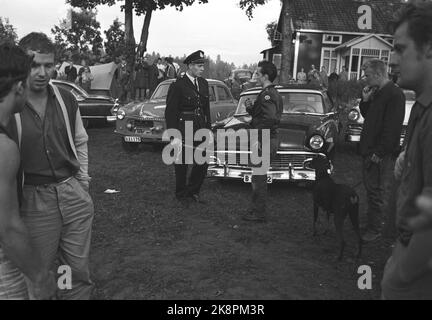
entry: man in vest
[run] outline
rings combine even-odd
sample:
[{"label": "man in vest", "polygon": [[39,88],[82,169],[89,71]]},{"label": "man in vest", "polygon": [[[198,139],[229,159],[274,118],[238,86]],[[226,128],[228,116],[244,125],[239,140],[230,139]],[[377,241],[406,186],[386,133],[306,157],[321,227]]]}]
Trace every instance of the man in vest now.
[{"label": "man in vest", "polygon": [[27,277],[34,298],[41,299],[50,298],[54,293],[55,287],[54,275],[50,274],[43,264],[38,251],[34,249],[28,231],[20,217],[18,194],[21,187],[19,170],[20,158],[18,146],[12,137],[9,125],[13,114],[21,111],[26,100],[26,80],[30,70],[30,60],[26,53],[13,44],[2,44],[0,48],[0,172],[0,300],[29,300],[28,290],[24,276]]},{"label": "man in vest", "polygon": [[89,194],[88,155],[87,143],[88,137],[81,120],[78,104],[72,94],[62,88],[58,88],[50,84],[51,75],[55,67],[55,47],[48,37],[41,33],[31,33],[23,38],[18,45],[34,57],[28,79],[29,90],[27,102],[17,122],[18,131],[21,138],[21,156],[24,175],[23,202],[21,208],[21,214],[32,239],[42,255],[43,263],[49,268],[53,268],[58,254],[60,264],[72,273],[72,287],[58,292],[58,297],[62,299],[89,299],[93,285],[89,273],[89,257],[91,234],[94,211],[93,203]]}]

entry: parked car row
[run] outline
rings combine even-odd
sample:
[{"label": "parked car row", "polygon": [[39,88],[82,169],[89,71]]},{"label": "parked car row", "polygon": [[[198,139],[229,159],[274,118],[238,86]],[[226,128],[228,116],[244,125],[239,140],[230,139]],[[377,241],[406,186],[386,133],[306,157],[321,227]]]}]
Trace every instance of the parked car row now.
[{"label": "parked car row", "polygon": [[[158,86],[149,100],[142,102],[132,102],[120,108],[117,113],[116,129],[115,132],[121,137],[123,147],[128,151],[136,150],[141,143],[149,143],[157,146],[166,142],[162,141],[162,136],[166,128],[165,120],[164,116],[166,107],[166,99],[170,85],[176,80],[171,79],[163,82]],[[237,106],[237,102],[233,97],[228,88],[223,82],[215,80],[208,80],[210,92],[210,110],[212,123],[224,119],[233,114]]]},{"label": "parked car row", "polygon": [[[291,84],[276,87],[283,99],[283,112],[279,131],[280,143],[276,158],[271,162],[268,174],[268,184],[278,180],[285,181],[306,182],[315,180],[315,171],[311,164],[316,157],[326,158],[332,161],[335,155],[335,145],[342,126],[337,106],[332,102],[326,91],[319,87],[307,85]],[[135,151],[141,143],[162,146],[167,143],[162,139],[166,126],[164,115],[166,107],[166,100],[169,88],[175,79],[161,82],[149,100],[130,103],[121,107],[114,99],[108,97],[89,95],[77,85],[69,82],[53,80],[53,84],[66,88],[77,98],[83,119],[87,125],[90,120],[101,119],[116,122],[115,133],[120,136],[123,148],[127,151]],[[256,100],[261,88],[248,89],[241,94],[239,101],[235,100],[227,85],[219,80],[208,80],[210,89],[210,107],[212,127],[217,141],[218,130],[222,129],[227,139],[238,139],[240,130],[249,133],[251,118],[246,111],[245,100]],[[247,183],[251,182],[252,168],[243,159],[251,157],[250,147],[238,143],[226,147],[222,150],[216,149],[208,169],[208,176],[217,179],[239,179]],[[349,112],[345,138],[347,142],[359,142],[364,121],[359,109],[359,100]],[[405,136],[406,128],[412,107],[415,101],[415,94],[411,91],[404,91],[407,100],[404,130],[401,136],[401,145]]]}]

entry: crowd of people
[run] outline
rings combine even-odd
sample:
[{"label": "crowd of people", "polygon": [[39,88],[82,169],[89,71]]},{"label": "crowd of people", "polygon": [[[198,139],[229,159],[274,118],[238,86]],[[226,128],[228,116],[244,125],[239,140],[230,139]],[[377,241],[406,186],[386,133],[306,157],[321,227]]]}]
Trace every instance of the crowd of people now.
[{"label": "crowd of people", "polygon": [[304,68],[301,68],[300,73],[299,71],[295,80],[299,84],[309,84],[322,87],[327,89],[330,83],[340,81],[348,81],[348,75],[347,68],[343,65],[342,70],[338,75],[336,67],[334,68],[332,73],[329,76],[325,66],[323,66],[319,72],[315,67],[315,65],[311,65],[310,72],[306,73]]},{"label": "crowd of people", "polygon": [[[77,102],[69,91],[50,85],[50,79],[55,73],[55,48],[51,40],[43,33],[31,33],[20,40],[19,45],[0,44],[0,181],[0,299],[90,299],[93,286],[90,275],[89,258],[94,209],[89,190],[91,179],[88,172],[88,136],[83,126]],[[395,23],[394,63],[398,76],[398,86],[387,77],[384,61],[372,60],[363,66],[367,86],[363,92],[360,107],[365,120],[360,147],[363,163],[363,174],[367,197],[367,223],[363,237],[366,243],[379,239],[385,214],[395,214],[398,233],[394,250],[385,268],[382,283],[382,299],[432,299],[432,27],[432,3],[408,4]],[[166,119],[169,128],[177,128],[188,116],[202,128],[210,128],[208,84],[201,76],[204,69],[204,53],[198,50],[186,59],[187,72],[171,87],[167,100]],[[278,125],[282,111],[282,100],[274,84],[277,74],[275,65],[266,61],[260,63],[256,72],[257,84],[264,89],[256,101],[247,103],[247,110],[252,118],[251,126],[260,130],[270,129],[271,157],[275,154],[278,144]],[[153,84],[174,74],[176,67],[170,60],[150,62],[145,58],[138,62],[133,79],[136,94],[142,97],[151,89],[150,78]],[[195,166],[189,184],[186,183],[187,167],[179,164],[176,168],[176,196],[181,201],[189,200],[204,204],[199,192],[205,179],[205,166]],[[261,174],[252,177],[253,191],[252,209],[242,218],[250,222],[265,222],[266,176]],[[405,99],[401,88],[416,91],[417,99],[412,109],[405,141],[401,153],[399,141],[405,109]],[[71,286],[64,290],[59,290],[53,272],[58,264],[69,267],[72,273]],[[92,78],[84,65],[82,73],[71,64],[66,72],[68,79],[86,84]],[[301,70],[301,81],[324,81],[325,77],[313,67],[307,75]],[[172,139],[171,145],[182,146],[182,140]],[[343,72],[332,78],[345,79]],[[396,200],[395,209],[388,204]]]}]

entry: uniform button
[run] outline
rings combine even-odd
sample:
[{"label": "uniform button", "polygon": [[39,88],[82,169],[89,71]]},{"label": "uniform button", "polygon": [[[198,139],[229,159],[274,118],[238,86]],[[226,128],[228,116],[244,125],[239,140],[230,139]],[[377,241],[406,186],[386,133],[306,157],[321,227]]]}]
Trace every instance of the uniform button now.
[{"label": "uniform button", "polygon": [[47,152],[45,153],[50,154],[50,151],[48,150],[45,151]]}]

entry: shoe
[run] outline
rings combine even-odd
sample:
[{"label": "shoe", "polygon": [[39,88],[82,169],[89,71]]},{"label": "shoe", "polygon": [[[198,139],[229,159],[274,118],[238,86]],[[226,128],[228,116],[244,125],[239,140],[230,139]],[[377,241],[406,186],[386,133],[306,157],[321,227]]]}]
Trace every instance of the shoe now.
[{"label": "shoe", "polygon": [[208,203],[204,200],[198,195],[193,195],[189,198],[194,202],[199,204],[203,204],[204,205]]},{"label": "shoe", "polygon": [[263,216],[259,216],[254,213],[255,212],[250,211],[246,213],[242,216],[242,220],[250,222],[265,223],[267,222],[267,219]]},{"label": "shoe", "polygon": [[381,237],[381,234],[378,232],[371,231],[367,231],[362,237],[363,241],[367,243],[368,242],[373,242],[377,240]]}]

